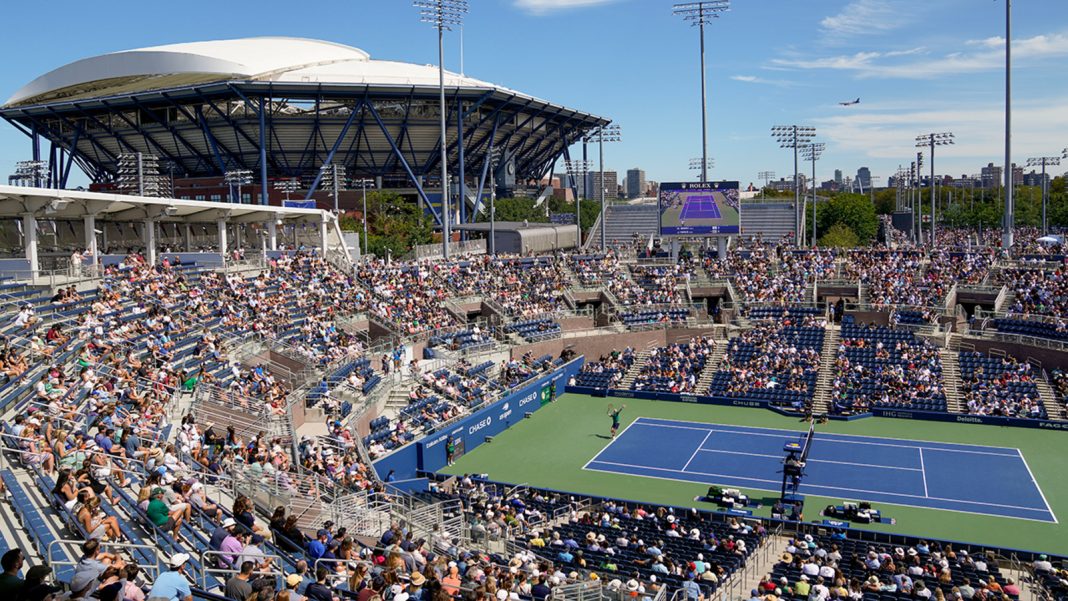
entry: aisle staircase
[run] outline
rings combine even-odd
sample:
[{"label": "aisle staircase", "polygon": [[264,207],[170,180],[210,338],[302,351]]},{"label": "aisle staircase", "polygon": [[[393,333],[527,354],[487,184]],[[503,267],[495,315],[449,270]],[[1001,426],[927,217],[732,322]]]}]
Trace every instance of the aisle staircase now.
[{"label": "aisle staircase", "polygon": [[967,410],[962,401],[960,368],[959,363],[959,349],[944,348],[939,350],[942,366],[943,383],[947,404],[947,410],[952,413],[962,413]]},{"label": "aisle staircase", "polygon": [[822,414],[829,413],[831,409],[831,389],[840,338],[841,327],[834,324],[829,324],[826,329],[821,353],[820,368],[818,373],[815,394],[813,400],[812,410],[814,414]]},{"label": "aisle staircase", "polygon": [[708,393],[712,382],[716,374],[720,370],[720,366],[727,350],[729,339],[717,340],[711,356],[707,360],[696,385],[697,394],[703,395]]},{"label": "aisle staircase", "polygon": [[1059,405],[1054,392],[1047,379],[1048,375],[1044,372],[1038,377],[1034,379],[1039,393],[1040,398],[1045,409],[1049,419],[1064,419],[1065,413],[1063,406]]},{"label": "aisle staircase", "polygon": [[642,367],[644,366],[651,354],[651,350],[647,350],[639,352],[635,355],[634,361],[624,376],[619,386],[620,389],[629,389],[640,373]]}]

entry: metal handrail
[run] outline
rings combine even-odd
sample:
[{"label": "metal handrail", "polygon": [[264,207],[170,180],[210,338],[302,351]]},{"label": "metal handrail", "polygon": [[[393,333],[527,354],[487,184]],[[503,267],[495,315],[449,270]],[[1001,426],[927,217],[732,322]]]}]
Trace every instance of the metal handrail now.
[{"label": "metal handrail", "polygon": [[[154,580],[164,570],[161,566],[157,552],[157,547],[146,544],[110,542],[100,541],[100,550],[107,552],[111,550],[142,550],[146,557],[156,557],[157,561],[155,565],[138,563],[138,567],[142,568],[150,575],[150,579]],[[55,553],[56,548],[60,545],[71,546],[77,548],[84,544],[85,540],[75,539],[57,539],[49,542],[46,551],[47,565],[55,569],[56,566],[77,566],[79,562],[65,559],[58,559]],[[68,556],[63,552],[63,557]]]},{"label": "metal handrail", "polygon": [[[227,580],[226,575],[235,575],[241,573],[240,569],[216,567],[207,567],[211,565],[220,565],[220,563],[206,561],[210,558],[218,558],[227,563],[231,563],[222,558],[230,553],[211,550],[204,550],[199,553],[198,558],[202,569],[200,575],[201,588],[209,591],[208,576],[222,575],[224,578],[217,578],[221,583]],[[252,572],[253,575],[268,576],[276,579],[276,587],[281,587],[284,574],[282,568],[282,559],[280,555],[263,553],[250,555],[238,553],[237,557],[238,561],[242,561],[247,557],[270,559],[272,566],[279,566],[278,569],[262,570],[257,569]]]}]

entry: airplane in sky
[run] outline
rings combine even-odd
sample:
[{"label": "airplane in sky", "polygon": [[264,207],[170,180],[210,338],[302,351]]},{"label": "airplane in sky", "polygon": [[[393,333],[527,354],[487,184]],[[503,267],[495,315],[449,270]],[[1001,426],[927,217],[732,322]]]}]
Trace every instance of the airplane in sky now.
[{"label": "airplane in sky", "polygon": [[856,100],[852,101],[840,102],[839,105],[842,106],[849,106],[856,105],[860,103],[860,99],[859,96]]}]

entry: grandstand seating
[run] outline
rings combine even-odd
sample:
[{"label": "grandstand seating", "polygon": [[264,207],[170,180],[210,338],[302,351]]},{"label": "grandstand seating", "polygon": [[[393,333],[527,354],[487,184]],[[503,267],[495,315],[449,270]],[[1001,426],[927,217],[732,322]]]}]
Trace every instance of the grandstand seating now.
[{"label": "grandstand seating", "polygon": [[993,320],[993,326],[997,331],[1012,334],[1017,334],[1063,341],[1068,340],[1068,330],[1063,323],[1052,323],[1045,321],[1029,320],[1022,318],[1008,317],[1010,318],[997,318]]},{"label": "grandstand seating", "polygon": [[729,341],[723,367],[713,377],[709,391],[711,395],[768,402],[774,405],[790,407],[797,409],[810,405],[814,394],[819,361],[825,332],[823,328],[812,325],[795,325],[781,326],[767,322]]},{"label": "grandstand seating", "polygon": [[968,413],[1010,417],[1047,419],[1048,415],[1042,403],[1030,363],[1022,363],[1010,358],[984,356],[979,353],[963,351],[959,355],[962,389]]},{"label": "grandstand seating", "polygon": [[514,333],[518,334],[525,340],[529,342],[535,342],[559,337],[561,333],[561,326],[551,318],[547,317],[537,318],[517,321],[507,325],[504,329],[506,333]]},{"label": "grandstand seating", "polygon": [[948,409],[942,381],[942,368],[938,348],[908,331],[882,327],[863,327],[855,325],[843,325],[841,332],[842,347],[838,354],[837,376],[833,386],[832,409],[835,413],[860,413],[869,407],[896,408],[943,412]]},{"label": "grandstand seating", "polygon": [[609,204],[605,214],[605,236],[610,246],[628,246],[633,244],[634,240],[639,238],[644,242],[651,236],[659,235],[659,210],[656,204],[643,204]]}]

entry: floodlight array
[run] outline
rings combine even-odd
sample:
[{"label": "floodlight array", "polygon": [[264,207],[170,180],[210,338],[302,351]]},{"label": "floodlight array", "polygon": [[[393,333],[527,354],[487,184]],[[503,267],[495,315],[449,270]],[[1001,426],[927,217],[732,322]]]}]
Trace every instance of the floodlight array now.
[{"label": "floodlight array", "polygon": [[675,4],[672,10],[674,15],[680,16],[694,26],[698,26],[706,24],[710,21],[719,17],[719,13],[729,11],[730,0],[706,0],[704,1]]},{"label": "floodlight array", "polygon": [[412,5],[419,10],[421,22],[433,24],[438,29],[451,31],[452,27],[462,25],[464,17],[470,8],[467,0],[415,0]]}]

